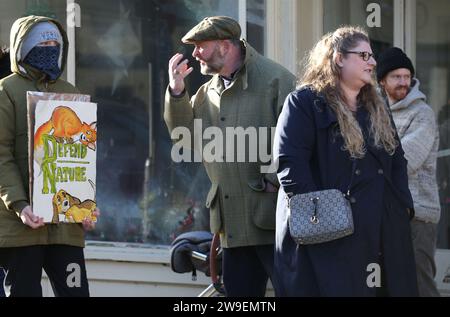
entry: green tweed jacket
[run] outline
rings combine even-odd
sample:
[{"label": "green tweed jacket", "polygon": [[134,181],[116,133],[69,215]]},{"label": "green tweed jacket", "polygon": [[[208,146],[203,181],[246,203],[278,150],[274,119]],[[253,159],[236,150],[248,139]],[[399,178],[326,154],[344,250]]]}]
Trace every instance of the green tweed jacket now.
[{"label": "green tweed jacket", "polygon": [[[166,93],[164,118],[170,132],[179,146],[188,147],[200,153],[213,153],[214,161],[203,156],[203,162],[212,185],[206,200],[206,205],[210,210],[210,226],[213,233],[221,232],[221,243],[224,248],[274,244],[275,216],[277,193],[266,190],[268,182],[278,185],[276,173],[261,173],[261,167],[271,164],[260,153],[271,154],[272,143],[271,136],[276,126],[278,116],[287,96],[295,87],[295,76],[280,65],[259,54],[247,43],[243,41],[246,53],[244,65],[238,72],[231,85],[226,89],[221,78],[217,74],[202,86],[191,99],[187,93],[179,97],[172,96],[168,88]],[[257,130],[258,140],[257,148],[246,141],[244,149],[238,153],[236,145],[245,137],[245,133],[251,134]],[[193,138],[183,138],[177,135],[180,127],[188,128]],[[213,136],[204,135],[206,128],[216,127]],[[237,128],[241,128],[241,138],[233,136],[229,129],[239,136]],[[223,135],[223,145],[218,139]],[[215,146],[215,151],[205,151]],[[202,142],[196,141],[200,135]]]}]

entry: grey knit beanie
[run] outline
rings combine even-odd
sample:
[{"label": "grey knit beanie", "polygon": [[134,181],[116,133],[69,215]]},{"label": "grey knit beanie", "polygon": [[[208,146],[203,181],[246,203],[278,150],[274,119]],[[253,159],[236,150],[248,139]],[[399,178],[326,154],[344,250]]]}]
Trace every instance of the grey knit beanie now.
[{"label": "grey knit beanie", "polygon": [[22,44],[21,51],[21,60],[24,60],[30,51],[36,46],[43,42],[51,41],[55,41],[59,43],[62,48],[63,43],[63,39],[61,34],[58,28],[54,23],[48,22],[41,22],[33,26],[33,27],[26,36]]}]

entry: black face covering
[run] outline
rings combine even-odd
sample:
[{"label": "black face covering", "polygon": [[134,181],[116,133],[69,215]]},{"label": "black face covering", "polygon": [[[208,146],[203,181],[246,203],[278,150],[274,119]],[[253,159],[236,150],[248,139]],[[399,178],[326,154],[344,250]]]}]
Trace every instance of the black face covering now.
[{"label": "black face covering", "polygon": [[61,46],[35,46],[29,53],[24,60],[24,63],[29,65],[39,70],[48,75],[51,80],[55,80],[60,77],[61,73],[62,73],[58,63],[60,55]]}]

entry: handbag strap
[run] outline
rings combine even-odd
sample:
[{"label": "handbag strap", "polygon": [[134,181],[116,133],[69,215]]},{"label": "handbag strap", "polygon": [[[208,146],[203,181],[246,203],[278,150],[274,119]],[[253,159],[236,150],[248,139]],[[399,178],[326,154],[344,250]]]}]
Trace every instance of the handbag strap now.
[{"label": "handbag strap", "polygon": [[344,195],[347,199],[350,198],[351,194],[351,188],[353,184],[355,172],[356,172],[357,163],[357,159],[353,159],[352,170],[350,182],[346,193]]}]

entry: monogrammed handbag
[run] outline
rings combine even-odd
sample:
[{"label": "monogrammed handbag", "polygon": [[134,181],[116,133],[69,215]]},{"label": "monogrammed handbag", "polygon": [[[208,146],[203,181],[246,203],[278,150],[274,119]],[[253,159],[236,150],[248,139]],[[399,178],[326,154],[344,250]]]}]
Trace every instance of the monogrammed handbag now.
[{"label": "monogrammed handbag", "polygon": [[353,216],[349,199],[350,195],[350,190],[353,180],[353,176],[355,172],[356,163],[354,163],[350,185],[346,194],[342,193],[340,190],[334,189],[319,191],[295,195],[288,199],[287,207],[289,214],[289,228],[291,237],[300,245],[315,244],[322,243],[338,239],[350,235],[354,232]]}]

